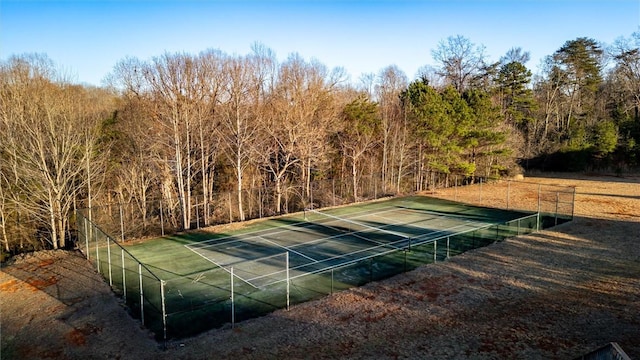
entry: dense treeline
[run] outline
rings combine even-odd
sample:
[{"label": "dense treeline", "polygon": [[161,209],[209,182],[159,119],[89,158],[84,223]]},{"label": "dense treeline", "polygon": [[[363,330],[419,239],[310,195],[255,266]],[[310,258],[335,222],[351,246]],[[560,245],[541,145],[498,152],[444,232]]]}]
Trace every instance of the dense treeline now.
[{"label": "dense treeline", "polygon": [[521,167],[536,166],[554,170],[601,168],[618,171],[640,165],[640,122],[637,109],[640,102],[640,33],[606,46],[586,37],[568,41],[544,60],[535,76],[526,66],[530,55],[516,47],[496,62],[489,62],[480,46],[459,35],[442,40],[432,54],[438,66],[422,68],[417,79],[411,81],[395,65],[362,77],[360,85],[351,83],[342,69],[329,69],[322,63],[293,54],[280,63],[272,50],[256,43],[248,55],[231,55],[212,49],[198,54],[166,53],[147,60],[126,58],[117,63],[101,89],[69,83],[45,55],[16,55],[0,63],[0,224],[3,252],[68,246],[73,209],[117,202],[133,203],[144,213],[152,200],[161,199],[171,208],[177,208],[175,222],[180,229],[190,227],[194,198],[208,206],[218,191],[233,191],[240,220],[245,218],[242,197],[248,187],[270,188],[276,213],[284,212],[283,200],[294,187],[309,198],[313,180],[333,178],[349,179],[352,200],[359,199],[358,184],[364,176],[376,176],[386,192],[423,189],[425,174],[432,171],[461,176],[499,177],[521,171]]}]

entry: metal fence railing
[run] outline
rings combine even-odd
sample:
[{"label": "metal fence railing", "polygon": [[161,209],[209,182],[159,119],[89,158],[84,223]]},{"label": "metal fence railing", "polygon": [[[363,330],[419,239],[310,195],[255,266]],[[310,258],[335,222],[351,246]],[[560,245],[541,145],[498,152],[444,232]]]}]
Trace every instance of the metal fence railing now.
[{"label": "metal fence railing", "polygon": [[[288,256],[283,256],[280,260],[287,276],[264,286],[246,283],[231,270],[214,267],[179,276],[167,274],[150,266],[127,250],[124,240],[135,234],[135,227],[130,222],[140,221],[140,217],[125,214],[126,204],[77,212],[78,247],[110,285],[114,292],[122,297],[132,315],[136,317],[161,340],[190,336],[209,329],[223,326],[265,314],[372,281],[386,278],[415,268],[422,265],[445,260],[452,256],[514,236],[531,233],[572,219],[575,195],[575,189],[512,181],[485,182],[485,179],[461,180],[450,176],[446,178],[438,174],[431,176],[426,191],[433,196],[491,207],[522,211],[527,214],[514,220],[488,226],[461,233],[455,233],[411,243],[399,248],[356,259],[350,263],[324,267],[293,276],[289,274]],[[342,193],[335,190],[337,183],[330,180],[314,184],[312,205],[317,208],[339,205],[348,202]],[[174,228],[168,226],[166,207],[149,207],[144,227],[156,229],[165,233]],[[372,183],[368,197],[375,198],[387,195]],[[220,214],[229,210],[233,221],[233,202],[228,209],[218,207],[206,214]],[[265,215],[265,208],[252,207],[252,214]],[[206,223],[214,223],[211,217]]]},{"label": "metal fence railing", "polygon": [[[206,201],[203,196],[193,196],[190,201],[190,218],[188,226],[184,224],[182,211],[178,199],[133,199],[127,202],[110,203],[77,210],[85,217],[97,224],[106,232],[112,235],[115,240],[123,241],[144,237],[162,236],[186,229],[197,229],[213,225],[227,224],[240,221],[238,196],[235,191],[212,193]],[[353,198],[352,182],[348,180],[334,179],[312,181],[308,189],[301,185],[285,184],[282,191],[280,211],[277,211],[276,200],[277,196],[273,188],[260,187],[243,190],[241,195],[245,221],[249,220],[302,211],[306,208],[321,208],[377,199],[414,191],[409,186],[391,191],[388,187],[383,186],[378,175],[361,176],[358,182],[357,200]]]}]

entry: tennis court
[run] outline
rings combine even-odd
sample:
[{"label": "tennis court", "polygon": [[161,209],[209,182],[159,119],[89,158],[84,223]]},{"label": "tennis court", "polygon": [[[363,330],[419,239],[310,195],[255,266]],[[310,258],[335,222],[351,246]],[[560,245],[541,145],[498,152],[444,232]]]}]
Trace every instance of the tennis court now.
[{"label": "tennis court", "polygon": [[470,220],[463,216],[449,215],[426,210],[414,209],[402,204],[389,204],[373,209],[365,209],[345,215],[333,215],[330,211],[324,212],[313,210],[306,210],[303,221],[280,221],[282,225],[262,230],[208,240],[194,244],[185,245],[190,250],[214,264],[229,271],[233,268],[237,278],[257,288],[268,286],[281,281],[346,265],[355,261],[388,252],[408,249],[447,235],[469,232],[487,227],[489,223],[482,221]]},{"label": "tennis court", "polygon": [[408,196],[329,209],[315,210],[255,222],[224,233],[191,232],[123,246],[96,228],[87,241],[87,249],[91,249],[99,271],[103,273],[115,291],[123,295],[128,308],[161,338],[185,337],[212,328],[231,324],[314,299],[339,291],[389,277],[428,263],[443,261],[452,256],[512,236],[537,230],[541,222],[540,214],[479,207],[422,196]]}]

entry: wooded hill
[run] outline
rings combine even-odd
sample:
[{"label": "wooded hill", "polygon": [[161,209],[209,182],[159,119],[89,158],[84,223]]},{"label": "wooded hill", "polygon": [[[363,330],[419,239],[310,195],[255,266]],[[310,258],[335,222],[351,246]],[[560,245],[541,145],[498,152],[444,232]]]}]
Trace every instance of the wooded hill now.
[{"label": "wooded hill", "polygon": [[166,53],[148,60],[126,58],[117,63],[101,88],[71,84],[45,54],[15,55],[0,64],[0,225],[4,253],[70,246],[73,210],[117,202],[137,204],[146,213],[148,201],[162,199],[169,208],[177,208],[175,221],[177,228],[190,228],[194,202],[215,206],[216,192],[233,191],[239,220],[245,219],[242,196],[248,188],[269,189],[274,214],[286,212],[290,192],[296,191],[298,200],[308,202],[313,181],[336,178],[349,184],[351,200],[359,200],[362,177],[375,178],[385,194],[422,190],[427,173],[435,172],[465,177],[498,177],[520,173],[524,167],[558,170],[604,169],[619,172],[640,166],[638,105],[640,101],[640,33],[635,33],[608,46],[588,37],[570,40],[543,61],[535,75],[526,67],[530,54],[516,47],[495,62],[488,61],[482,47],[461,36],[450,36],[431,51],[437,67],[424,67],[413,81],[394,65],[383,69],[377,74],[367,74],[354,85],[341,68],[329,69],[322,63],[293,54],[280,63],[271,49],[256,43],[248,55],[230,55],[214,49],[195,54]]}]

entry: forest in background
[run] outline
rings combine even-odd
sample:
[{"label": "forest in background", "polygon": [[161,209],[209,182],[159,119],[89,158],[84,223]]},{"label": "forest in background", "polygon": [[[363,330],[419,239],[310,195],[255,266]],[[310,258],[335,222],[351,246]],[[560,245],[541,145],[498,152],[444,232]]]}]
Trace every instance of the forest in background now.
[{"label": "forest in background", "polygon": [[[292,191],[306,207],[312,198],[312,183],[332,178],[348,185],[350,202],[361,199],[363,179],[375,179],[382,192],[391,194],[424,190],[430,172],[459,177],[500,178],[531,169],[566,171],[602,170],[621,173],[640,167],[640,32],[607,45],[590,38],[569,40],[541,63],[535,75],[526,67],[530,54],[516,47],[493,63],[484,53],[484,47],[461,35],[444,38],[431,53],[437,66],[422,68],[417,78],[412,80],[393,64],[374,74],[364,74],[355,85],[341,68],[330,69],[317,60],[308,60],[295,53],[280,62],[271,48],[255,43],[248,55],[231,55],[211,48],[198,54],[165,53],[149,59],[125,58],[117,63],[101,88],[75,84],[44,54],[17,54],[0,63],[0,234],[3,255],[33,250],[73,247],[73,213],[77,209],[116,203],[129,203],[147,216],[168,215],[178,230],[192,227],[194,204],[215,207],[221,192],[234,193],[238,221],[247,218],[244,197],[251,188],[268,189],[272,214],[287,213]],[[150,202],[162,201],[168,211],[154,214]]]}]

